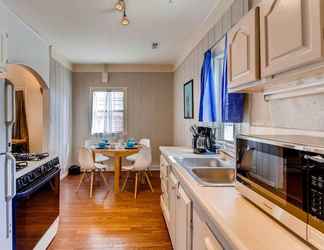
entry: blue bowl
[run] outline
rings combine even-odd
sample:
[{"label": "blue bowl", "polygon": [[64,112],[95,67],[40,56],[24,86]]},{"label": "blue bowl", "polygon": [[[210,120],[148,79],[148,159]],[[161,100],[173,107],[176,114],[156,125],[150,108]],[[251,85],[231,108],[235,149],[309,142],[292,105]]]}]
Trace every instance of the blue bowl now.
[{"label": "blue bowl", "polygon": [[101,149],[103,149],[107,147],[107,144],[105,143],[98,143],[97,147]]},{"label": "blue bowl", "polygon": [[127,144],[127,148],[133,148],[135,144],[133,141],[128,141]]}]

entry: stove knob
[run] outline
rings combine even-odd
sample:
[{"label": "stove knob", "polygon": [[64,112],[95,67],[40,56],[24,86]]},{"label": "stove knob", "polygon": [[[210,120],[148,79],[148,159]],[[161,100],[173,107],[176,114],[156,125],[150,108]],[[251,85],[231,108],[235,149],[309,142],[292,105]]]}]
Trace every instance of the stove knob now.
[{"label": "stove knob", "polygon": [[29,182],[28,176],[24,176],[22,179],[22,183],[23,185],[27,185]]},{"label": "stove knob", "polygon": [[31,182],[35,179],[35,174],[32,173],[28,175],[28,181]]}]

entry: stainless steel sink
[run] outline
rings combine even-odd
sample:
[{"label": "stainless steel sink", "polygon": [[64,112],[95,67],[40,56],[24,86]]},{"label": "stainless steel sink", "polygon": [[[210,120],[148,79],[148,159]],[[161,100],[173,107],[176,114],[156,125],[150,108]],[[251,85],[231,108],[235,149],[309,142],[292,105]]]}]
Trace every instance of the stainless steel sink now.
[{"label": "stainless steel sink", "polygon": [[194,168],[188,169],[189,172],[198,183],[202,186],[234,186],[236,176],[235,175],[235,169],[231,167],[230,168],[226,167],[209,168],[204,168],[198,167],[200,168]]},{"label": "stainless steel sink", "polygon": [[226,167],[230,166],[226,162],[214,157],[215,158],[177,158],[176,161],[186,168],[201,167]]},{"label": "stainless steel sink", "polygon": [[234,186],[236,178],[236,173],[234,161],[227,160],[223,160],[218,157],[199,158],[175,157],[175,159],[179,164],[181,166],[186,169],[191,176],[197,181],[199,185],[204,186]]}]

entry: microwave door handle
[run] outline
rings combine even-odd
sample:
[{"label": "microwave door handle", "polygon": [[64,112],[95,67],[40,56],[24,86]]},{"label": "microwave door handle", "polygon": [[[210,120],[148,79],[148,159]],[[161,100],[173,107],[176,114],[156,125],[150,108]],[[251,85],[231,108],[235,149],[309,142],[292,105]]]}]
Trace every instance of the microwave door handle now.
[{"label": "microwave door handle", "polygon": [[303,157],[307,160],[309,160],[319,163],[324,163],[324,159],[323,157],[318,155],[319,156],[314,156],[306,155]]},{"label": "microwave door handle", "polygon": [[[9,238],[12,231],[12,224],[10,211],[11,209],[11,203],[10,203],[14,197],[16,193],[15,173],[16,161],[12,154],[10,153],[6,153],[6,157],[5,170],[6,171],[5,178],[5,188],[6,194],[5,198],[6,204],[6,237]],[[12,162],[11,163],[9,168],[9,166],[8,161]],[[11,178],[10,179],[9,181],[9,174]]]}]

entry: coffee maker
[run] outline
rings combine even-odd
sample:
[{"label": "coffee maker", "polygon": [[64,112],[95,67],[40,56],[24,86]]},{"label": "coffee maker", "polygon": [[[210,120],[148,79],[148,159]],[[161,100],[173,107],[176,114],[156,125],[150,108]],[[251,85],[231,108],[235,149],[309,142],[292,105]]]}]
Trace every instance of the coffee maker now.
[{"label": "coffee maker", "polygon": [[217,151],[216,142],[215,129],[209,127],[205,127],[199,126],[200,127],[192,126],[191,131],[193,135],[192,143],[193,149],[195,154],[215,154]]}]

